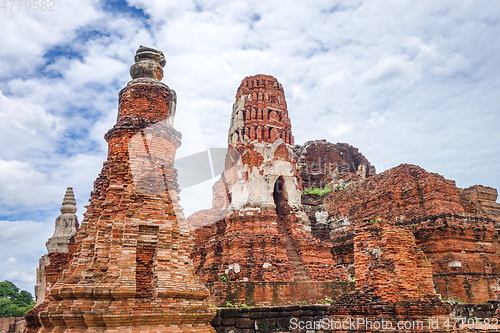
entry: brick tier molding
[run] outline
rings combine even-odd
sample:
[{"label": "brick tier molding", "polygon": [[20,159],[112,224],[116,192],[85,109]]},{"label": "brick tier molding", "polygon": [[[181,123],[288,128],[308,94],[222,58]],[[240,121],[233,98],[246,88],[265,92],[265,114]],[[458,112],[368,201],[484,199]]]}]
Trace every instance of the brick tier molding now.
[{"label": "brick tier molding", "polygon": [[215,332],[209,324],[216,311],[208,309],[206,298],[210,295],[208,289],[193,276],[189,256],[191,241],[178,201],[177,171],[173,167],[176,150],[180,145],[180,134],[172,127],[175,111],[176,93],[161,81],[165,59],[161,52],[141,46],[135,56],[135,63],[131,69],[132,81],[119,93],[119,113],[117,123],[105,136],[108,143],[108,157],[96,182],[81,227],[75,236],[77,249],[67,270],[51,290],[48,302],[38,315],[42,327],[36,332],[98,332],[113,333],[123,332],[188,333]]}]

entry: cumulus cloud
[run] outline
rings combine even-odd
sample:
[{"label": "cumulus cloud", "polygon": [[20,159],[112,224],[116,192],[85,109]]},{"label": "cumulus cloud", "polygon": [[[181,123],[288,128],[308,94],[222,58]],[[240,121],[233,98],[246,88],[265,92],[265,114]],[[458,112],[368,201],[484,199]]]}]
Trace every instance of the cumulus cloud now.
[{"label": "cumulus cloud", "polygon": [[15,160],[5,161],[0,159],[0,202],[9,205],[22,205],[26,206],[35,205],[40,205],[51,202],[60,191],[57,186],[46,184],[47,175],[38,171],[32,164]]},{"label": "cumulus cloud", "polygon": [[34,275],[25,273],[26,272],[12,271],[14,272],[10,272],[2,274],[2,278],[3,280],[7,280],[13,282],[18,285],[25,284],[34,284],[36,280]]},{"label": "cumulus cloud", "polygon": [[38,265],[38,259],[45,251],[44,245],[46,241],[51,235],[50,228],[42,222],[28,221],[0,221],[0,228],[2,231],[0,234],[0,263],[8,263],[6,264],[0,264],[0,281],[7,280],[11,281],[22,289],[32,292],[35,280],[35,270]]},{"label": "cumulus cloud", "polygon": [[0,90],[0,145],[4,146],[9,146],[16,145],[18,149],[1,150],[1,157],[9,159],[18,157],[27,154],[38,154],[41,152],[50,152],[54,150],[55,140],[60,136],[64,129],[61,118],[57,116],[52,115],[39,105],[21,101],[4,96]]},{"label": "cumulus cloud", "polygon": [[35,72],[38,66],[43,64],[43,57],[48,47],[66,41],[74,36],[80,28],[102,17],[97,5],[98,0],[84,0],[77,3],[67,4],[63,2],[56,4],[55,11],[28,11],[24,8],[8,13],[8,17],[0,21],[0,29],[4,32],[0,36],[0,58],[15,64],[15,66],[0,66],[0,77],[11,77],[22,71],[30,73]]}]

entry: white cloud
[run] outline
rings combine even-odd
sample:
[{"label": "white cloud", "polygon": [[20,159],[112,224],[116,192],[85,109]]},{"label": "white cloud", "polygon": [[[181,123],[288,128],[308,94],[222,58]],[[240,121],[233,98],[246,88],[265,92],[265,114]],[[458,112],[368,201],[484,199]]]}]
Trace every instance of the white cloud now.
[{"label": "white cloud", "polygon": [[60,2],[56,3],[55,11],[51,12],[47,11],[26,11],[25,8],[19,11],[15,10],[4,14],[9,15],[0,21],[0,29],[3,33],[0,36],[0,58],[7,60],[16,65],[14,66],[0,66],[0,77],[15,75],[23,71],[34,72],[35,68],[39,65],[47,47],[65,41],[73,37],[77,29],[85,25],[102,17],[96,9],[97,0],[84,0],[72,3]]},{"label": "white cloud", "polygon": [[64,129],[61,118],[51,114],[38,105],[6,97],[0,92],[0,145],[4,147],[17,147],[17,149],[5,149],[0,153],[0,157],[8,159],[13,159],[28,154],[38,154],[41,152],[53,152],[56,141]]},{"label": "white cloud", "polygon": [[56,195],[61,193],[61,189],[54,185],[46,184],[47,175],[38,171],[32,164],[15,160],[5,161],[0,159],[0,201],[8,205],[23,205],[27,206],[34,205],[41,205],[52,202],[56,197]]},{"label": "white cloud", "polygon": [[0,264],[0,281],[8,280],[13,282],[19,287],[32,293],[35,280],[35,269],[38,265],[38,258],[46,252],[45,243],[52,234],[54,230],[53,223],[44,223],[32,221],[0,221],[0,230],[3,230],[0,234],[0,263],[8,263],[6,264]]},{"label": "white cloud", "polygon": [[2,244],[24,244],[23,246],[30,247],[28,240],[32,238],[36,237],[43,233],[42,231],[45,227],[43,223],[39,222],[31,221],[0,221],[0,229],[3,231],[0,235],[0,239],[2,239]]},{"label": "white cloud", "polygon": [[12,282],[17,285],[21,283],[26,284],[24,283],[29,283],[34,284],[36,280],[34,275],[25,273],[25,272],[14,271],[12,272],[2,274],[2,280],[7,280]]},{"label": "white cloud", "polygon": [[183,189],[180,194],[180,204],[183,209],[184,216],[187,217],[200,210],[204,209],[208,209],[212,207],[212,188],[215,183],[220,177],[220,175],[218,176],[199,184]]}]

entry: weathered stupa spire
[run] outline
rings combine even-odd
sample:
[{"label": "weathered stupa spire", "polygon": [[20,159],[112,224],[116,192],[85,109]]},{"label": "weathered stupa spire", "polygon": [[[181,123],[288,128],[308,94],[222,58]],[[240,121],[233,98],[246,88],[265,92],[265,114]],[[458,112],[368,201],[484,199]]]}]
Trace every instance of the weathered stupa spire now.
[{"label": "weathered stupa spire", "polygon": [[76,233],[77,226],[76,223],[76,216],[75,214],[77,210],[75,196],[72,187],[68,187],[63,200],[61,208],[60,207],[61,215],[55,220],[55,230],[53,236],[45,243],[49,254],[50,253],[58,252],[63,253],[68,253],[68,245],[72,236]]},{"label": "weathered stupa spire", "polygon": [[[173,128],[176,96],[175,91],[159,81],[163,78],[164,55],[159,51],[141,46],[137,51],[131,70],[132,79],[119,94],[119,108],[117,124],[104,136],[108,143],[108,157],[99,176],[96,180],[82,225],[75,237],[77,249],[67,270],[51,290],[48,304],[40,308],[37,314],[42,326],[40,332],[124,332],[188,333],[214,332],[209,323],[215,312],[208,309],[206,298],[210,295],[205,286],[194,277],[189,256],[191,245],[191,239],[178,203],[177,172],[174,167],[175,150],[180,146],[181,134]],[[63,205],[65,211],[71,209]]]}]

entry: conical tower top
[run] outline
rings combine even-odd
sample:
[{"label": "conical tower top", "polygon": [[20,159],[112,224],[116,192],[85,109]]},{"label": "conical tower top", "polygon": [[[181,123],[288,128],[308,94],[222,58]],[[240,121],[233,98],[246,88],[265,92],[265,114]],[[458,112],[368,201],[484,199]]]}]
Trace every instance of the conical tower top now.
[{"label": "conical tower top", "polygon": [[72,187],[68,187],[65,194],[60,210],[62,214],[75,214],[77,210],[75,197],[74,194],[73,189]]},{"label": "conical tower top", "polygon": [[279,83],[277,79],[270,75],[258,74],[259,75],[250,76],[243,79],[236,93],[236,100],[233,106],[231,125],[228,134],[228,144],[235,146],[242,144],[247,144],[254,141],[261,142],[273,143],[280,139],[287,144],[293,145],[294,142],[291,130],[291,124],[288,113],[283,86]]}]

